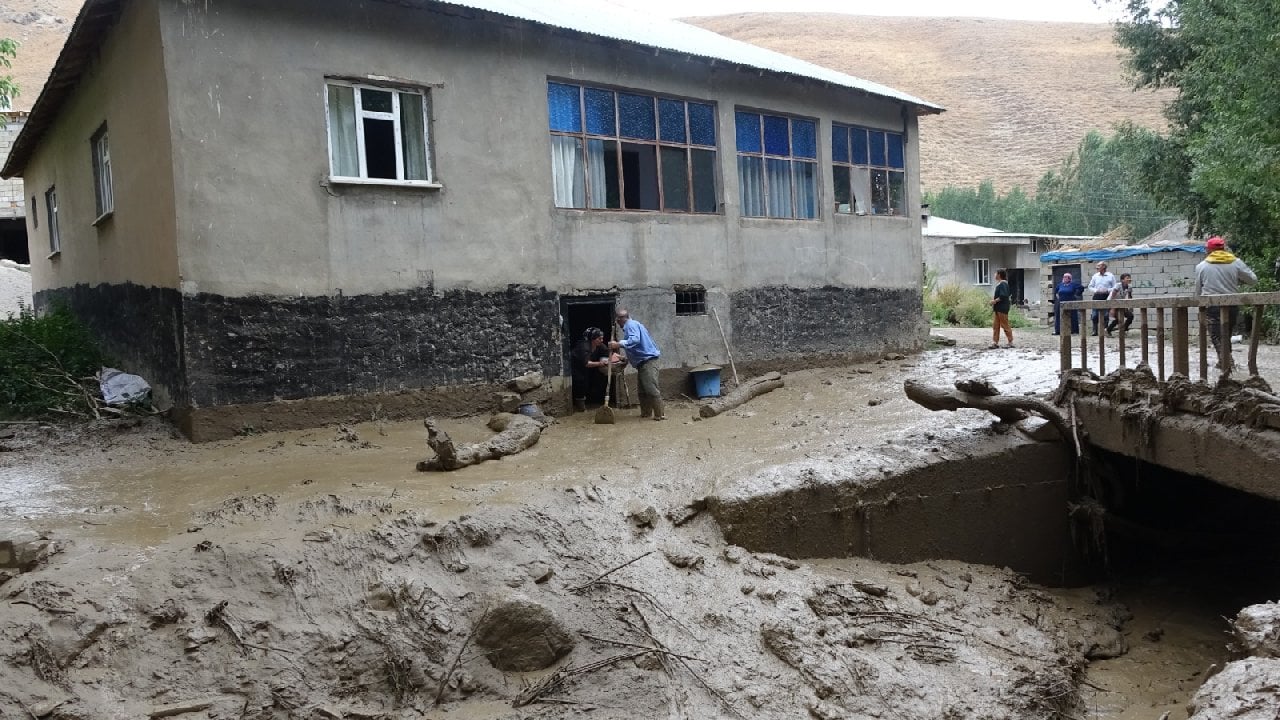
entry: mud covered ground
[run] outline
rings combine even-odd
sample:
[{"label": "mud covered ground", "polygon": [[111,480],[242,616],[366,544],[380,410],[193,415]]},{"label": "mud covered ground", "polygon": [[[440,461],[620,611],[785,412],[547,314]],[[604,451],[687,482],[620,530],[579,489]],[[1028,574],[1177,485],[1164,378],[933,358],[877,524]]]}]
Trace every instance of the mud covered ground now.
[{"label": "mud covered ground", "polygon": [[[948,331],[960,344],[915,356],[787,375],[787,386],[716,419],[693,421],[694,403],[674,401],[663,424],[620,411],[617,425],[594,425],[588,412],[559,420],[530,452],[451,473],[418,473],[413,465],[427,455],[422,424],[369,422],[192,446],[157,422],[66,430],[22,425],[0,431],[0,537],[49,538],[55,551],[42,567],[0,584],[0,717],[369,718],[689,717],[948,718],[1180,718],[1210,664],[1226,661],[1226,624],[1175,591],[1145,592],[1144,580],[1071,590],[1040,589],[1003,570],[939,561],[897,567],[860,559],[802,563],[728,546],[698,501],[746,477],[787,472],[816,460],[856,467],[866,456],[926,430],[941,443],[980,446],[992,423],[982,412],[929,413],[901,396],[907,376],[942,384],[957,376],[985,375],[1006,392],[1049,391],[1056,383],[1056,337],[1020,331],[1018,349],[986,351],[987,331]],[[457,441],[485,438],[484,418],[444,423]],[[1262,372],[1273,373],[1280,364],[1268,354]]]}]

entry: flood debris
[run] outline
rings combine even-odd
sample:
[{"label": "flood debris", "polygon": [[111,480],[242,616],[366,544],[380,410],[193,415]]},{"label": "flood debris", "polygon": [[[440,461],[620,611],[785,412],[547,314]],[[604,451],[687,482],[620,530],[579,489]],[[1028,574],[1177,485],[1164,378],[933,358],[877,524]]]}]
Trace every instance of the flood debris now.
[{"label": "flood debris", "polygon": [[540,420],[522,414],[498,413],[489,420],[488,427],[498,434],[481,443],[456,445],[434,418],[427,418],[424,423],[428,433],[427,444],[436,456],[417,463],[418,471],[450,471],[522,452],[537,443],[542,431],[550,421],[544,419]]},{"label": "flood debris", "polygon": [[699,417],[704,419],[713,417],[733,409],[762,394],[775,390],[784,386],[784,381],[781,374],[777,372],[772,372],[746,381],[728,395],[712,400],[701,405],[699,409]]},{"label": "flood debris", "polygon": [[1004,423],[1017,423],[1033,413],[1050,422],[1064,439],[1072,436],[1071,425],[1051,403],[1035,397],[1000,395],[998,390],[987,381],[981,378],[956,380],[954,390],[932,386],[910,378],[904,382],[904,391],[908,398],[925,408],[935,411],[954,411],[961,408],[972,408],[989,411]]}]

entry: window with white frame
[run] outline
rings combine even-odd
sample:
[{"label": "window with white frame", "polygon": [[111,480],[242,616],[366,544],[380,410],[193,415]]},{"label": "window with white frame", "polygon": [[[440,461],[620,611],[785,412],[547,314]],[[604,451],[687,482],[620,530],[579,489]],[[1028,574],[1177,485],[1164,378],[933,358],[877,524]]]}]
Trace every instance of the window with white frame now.
[{"label": "window with white frame", "polygon": [[905,163],[904,138],[903,134],[832,123],[832,156],[835,211],[843,213],[905,216]]},{"label": "window with white frame", "polygon": [[94,175],[97,218],[101,218],[113,212],[114,206],[112,183],[111,163],[109,150],[107,126],[103,124],[91,139],[92,162]]},{"label": "window with white frame", "polygon": [[424,89],[373,86],[330,79],[326,83],[326,99],[331,177],[335,181],[417,185],[434,184],[429,156],[428,95]]},{"label": "window with white frame", "polygon": [[58,204],[56,187],[52,186],[45,192],[46,208],[46,222],[49,235],[49,241],[50,255],[60,253],[60,236],[58,214]]},{"label": "window with white frame", "polygon": [[636,210],[713,214],[719,211],[716,169],[716,110],[713,104],[632,91],[626,91],[548,81],[548,116],[551,135],[554,202],[557,207],[599,210]]},{"label": "window with white frame", "polygon": [[989,259],[983,258],[977,258],[973,260],[974,270],[974,285],[987,285],[991,284],[990,266]]},{"label": "window with white frame", "polygon": [[738,110],[735,115],[735,122],[741,206],[743,216],[810,219],[818,218],[817,125],[813,120]]}]

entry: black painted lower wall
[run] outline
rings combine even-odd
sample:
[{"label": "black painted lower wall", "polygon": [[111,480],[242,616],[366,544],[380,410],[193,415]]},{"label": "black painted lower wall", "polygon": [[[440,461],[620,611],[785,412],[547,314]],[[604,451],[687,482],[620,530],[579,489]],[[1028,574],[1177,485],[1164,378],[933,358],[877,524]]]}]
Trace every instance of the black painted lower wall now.
[{"label": "black painted lower wall", "polygon": [[561,354],[558,339],[558,295],[534,286],[512,285],[504,291],[485,293],[457,289],[438,293],[426,289],[377,295],[301,297],[256,296],[235,297],[201,294],[184,298],[186,368],[192,406],[197,408],[343,394],[393,391],[409,388],[501,382],[534,369],[549,375],[560,374]]},{"label": "black painted lower wall", "polygon": [[775,286],[741,290],[731,294],[735,352],[743,361],[768,360],[791,355],[821,354],[872,355],[889,349],[904,350],[917,348],[924,336],[921,332],[923,307],[920,291],[908,289],[851,288],[831,287],[801,289]]},{"label": "black painted lower wall", "polygon": [[57,305],[65,305],[86,324],[99,340],[105,352],[120,363],[122,369],[145,377],[154,389],[153,394],[161,405],[169,403],[181,407],[189,404],[182,350],[183,340],[183,301],[177,289],[150,287],[127,283],[91,286],[84,284],[35,292],[33,300],[36,311],[43,312]]}]

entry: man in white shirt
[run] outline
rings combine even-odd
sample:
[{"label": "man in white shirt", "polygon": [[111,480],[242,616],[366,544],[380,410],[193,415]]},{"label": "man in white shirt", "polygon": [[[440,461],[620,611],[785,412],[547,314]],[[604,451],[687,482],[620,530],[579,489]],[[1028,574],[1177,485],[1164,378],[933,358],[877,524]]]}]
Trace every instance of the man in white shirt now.
[{"label": "man in white shirt", "polygon": [[[1107,300],[1117,283],[1114,275],[1107,270],[1108,266],[1106,262],[1098,262],[1097,271],[1091,278],[1087,288],[1093,300]],[[1094,336],[1098,335],[1100,318],[1104,318],[1108,314],[1106,310],[1094,309],[1091,314],[1092,332]]]}]

